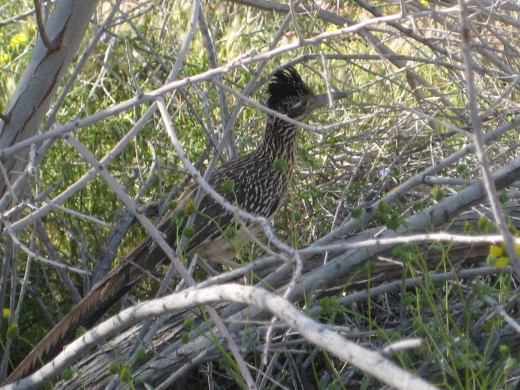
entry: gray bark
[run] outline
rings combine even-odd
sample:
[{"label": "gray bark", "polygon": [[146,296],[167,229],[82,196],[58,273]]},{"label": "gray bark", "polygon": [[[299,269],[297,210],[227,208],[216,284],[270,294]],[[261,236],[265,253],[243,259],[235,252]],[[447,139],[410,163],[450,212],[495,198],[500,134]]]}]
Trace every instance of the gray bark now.
[{"label": "gray bark", "polygon": [[[46,48],[41,39],[38,39],[29,62],[11,98],[5,113],[7,120],[0,124],[0,150],[13,145],[34,135],[38,132],[62,79],[70,65],[78,49],[99,0],[65,0],[57,2],[54,10],[45,25],[45,31],[50,40],[59,42],[58,49],[52,52]],[[23,174],[28,162],[27,158],[29,150],[25,149],[7,160],[0,157],[6,171],[10,185],[14,184]],[[6,194],[9,185],[0,174],[0,198]],[[4,207],[9,203],[5,202]]]}]

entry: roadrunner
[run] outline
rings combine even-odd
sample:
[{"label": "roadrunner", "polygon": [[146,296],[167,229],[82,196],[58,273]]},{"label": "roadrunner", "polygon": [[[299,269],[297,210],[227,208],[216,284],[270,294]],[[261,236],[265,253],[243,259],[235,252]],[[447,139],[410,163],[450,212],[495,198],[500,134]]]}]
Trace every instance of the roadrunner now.
[{"label": "roadrunner", "polygon": [[[210,175],[208,183],[229,202],[256,216],[271,218],[283,203],[293,169],[296,143],[296,126],[274,116],[268,115],[263,140],[256,150],[244,156],[226,163]],[[90,328],[148,272],[152,270],[166,258],[160,248],[148,239],[132,251],[132,253],[95,286],[46,336],[29,354],[5,382],[11,382],[31,373],[56,356],[75,336],[77,329],[81,326]],[[237,220],[210,196],[205,195],[197,208],[191,236],[187,243],[184,251],[187,256],[197,255],[203,258],[224,263],[233,257],[238,246],[250,236],[241,233],[247,224]],[[275,72],[268,86],[267,107],[300,122],[316,109],[327,105],[331,101],[348,96],[341,92],[315,96],[294,68],[286,67]],[[159,224],[159,230],[163,232],[172,248],[177,245],[177,233],[183,229],[172,225],[171,213]],[[193,200],[198,189],[196,183],[184,192],[179,201],[176,210],[184,210]],[[246,226],[250,232],[258,232],[259,228],[254,226]]]}]

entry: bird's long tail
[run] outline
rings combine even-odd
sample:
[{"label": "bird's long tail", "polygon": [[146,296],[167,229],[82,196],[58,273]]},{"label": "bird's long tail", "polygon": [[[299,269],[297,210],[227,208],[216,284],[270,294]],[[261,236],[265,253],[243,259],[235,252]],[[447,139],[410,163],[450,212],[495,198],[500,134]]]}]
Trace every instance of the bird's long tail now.
[{"label": "bird's long tail", "polygon": [[90,328],[116,303],[139,282],[148,271],[152,271],[164,258],[164,253],[151,239],[147,239],[130,253],[124,261],[115,268],[104,278],[95,285],[92,289],[38,344],[24,359],[4,382],[3,384],[10,383],[30,374],[51,360],[61,352],[64,347],[76,337],[77,330],[81,327]]}]

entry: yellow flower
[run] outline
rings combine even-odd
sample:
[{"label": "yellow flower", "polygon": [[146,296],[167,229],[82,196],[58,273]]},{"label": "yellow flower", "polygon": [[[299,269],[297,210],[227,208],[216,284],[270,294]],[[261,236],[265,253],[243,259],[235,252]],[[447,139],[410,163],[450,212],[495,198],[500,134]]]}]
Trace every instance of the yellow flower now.
[{"label": "yellow flower", "polygon": [[500,268],[508,265],[509,263],[509,258],[507,257],[501,257],[496,261],[495,266],[496,268]]},{"label": "yellow flower", "polygon": [[4,308],[3,311],[3,318],[4,318],[8,319],[10,315],[10,309],[8,308]]},{"label": "yellow flower", "polygon": [[9,62],[9,55],[6,53],[0,53],[0,64],[5,64]]},{"label": "yellow flower", "polygon": [[489,250],[489,254],[495,255],[497,258],[502,256],[504,252],[504,251],[503,247],[494,245],[491,245]]},{"label": "yellow flower", "polygon": [[29,39],[28,35],[24,32],[20,32],[11,37],[10,41],[10,45],[14,47],[21,45],[25,45],[29,40]]}]

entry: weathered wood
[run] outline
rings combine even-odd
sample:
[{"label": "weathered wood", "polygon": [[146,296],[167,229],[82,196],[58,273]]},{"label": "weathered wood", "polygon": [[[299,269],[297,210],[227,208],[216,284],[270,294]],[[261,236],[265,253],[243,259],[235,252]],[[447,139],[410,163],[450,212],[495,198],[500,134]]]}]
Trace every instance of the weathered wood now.
[{"label": "weathered wood", "polygon": [[[197,331],[193,333],[189,343],[182,342],[181,338],[186,331],[182,323],[188,318],[198,317],[193,311],[185,311],[167,319],[156,334],[152,345],[146,348],[148,358],[146,362],[135,364],[136,382],[143,381],[153,386],[160,384],[163,380],[178,370],[184,372],[208,361],[218,361],[221,355],[218,350],[206,336],[193,336],[204,329],[199,317]],[[106,368],[111,363],[120,359],[125,359],[139,333],[140,326],[136,326],[110,341],[80,361],[73,369],[79,373],[69,381],[61,381],[56,385],[56,389],[74,389],[86,385],[90,388],[104,388],[113,378]],[[470,245],[461,243],[449,244],[447,253],[454,266],[464,267],[484,263],[489,252],[489,244]],[[401,279],[403,267],[399,262],[392,263],[381,259],[392,258],[392,249],[388,249],[371,259],[374,266],[370,273],[370,283],[372,287],[387,282]],[[469,225],[475,227],[482,214],[492,218],[490,209],[482,207],[476,207],[457,216],[452,223],[439,227],[439,230],[447,230],[454,234],[463,234]],[[337,279],[317,292],[320,296],[337,293],[338,289],[347,292],[366,289],[368,276],[366,271],[362,270],[346,283],[344,279]],[[269,319],[269,315],[249,307],[245,311],[241,305],[231,303],[221,305],[219,312],[223,318],[236,321],[261,320]],[[425,267],[432,271],[438,270],[442,254],[439,249],[431,248],[431,244],[418,245],[426,262]],[[517,228],[520,228],[520,204],[509,204],[505,209]],[[323,265],[323,256],[316,256],[305,261],[306,272]],[[264,333],[260,326],[249,324],[247,328],[247,338],[252,340]],[[238,335],[245,330],[245,325],[230,324],[229,331],[238,338],[237,342],[244,341]],[[259,274],[265,276],[278,271],[275,263],[270,268],[259,270]],[[345,242],[356,242],[361,234],[346,238]],[[330,260],[335,259],[332,253]],[[239,278],[232,281],[240,282]]]},{"label": "weathered wood", "polygon": [[[45,33],[54,42],[58,43],[56,50],[50,51],[39,38],[37,42],[30,60],[12,96],[4,115],[9,120],[0,122],[0,150],[7,148],[34,135],[38,132],[63,77],[66,73],[78,49],[99,0],[68,0],[57,2],[54,10],[45,26]],[[0,174],[0,199],[5,195],[9,185],[13,185],[24,171],[27,164],[29,149],[25,149],[10,158],[1,160],[8,176],[9,184],[5,182],[4,176]]]}]

